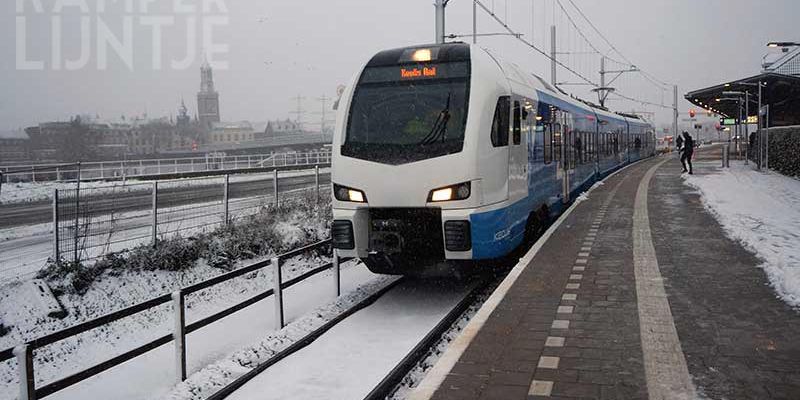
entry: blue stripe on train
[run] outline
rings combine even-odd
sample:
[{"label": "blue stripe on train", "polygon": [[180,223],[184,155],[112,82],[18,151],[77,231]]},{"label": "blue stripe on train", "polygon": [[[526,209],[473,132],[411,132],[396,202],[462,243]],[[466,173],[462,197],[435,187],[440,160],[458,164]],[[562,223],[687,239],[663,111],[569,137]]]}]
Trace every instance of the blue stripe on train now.
[{"label": "blue stripe on train", "polygon": [[[553,179],[547,179],[543,185],[541,180],[535,190],[531,187],[529,193],[533,194],[507,207],[487,212],[472,214],[470,220],[472,229],[473,259],[480,260],[500,258],[508,254],[521,244],[524,238],[526,220],[529,213],[541,204],[548,204],[552,216],[560,214],[565,208],[559,197],[542,195],[548,193],[558,193],[560,189],[560,181]],[[626,163],[618,163],[598,175],[592,174],[585,176],[583,182],[573,189],[570,195],[573,199],[590,188],[594,183],[626,165]]]}]

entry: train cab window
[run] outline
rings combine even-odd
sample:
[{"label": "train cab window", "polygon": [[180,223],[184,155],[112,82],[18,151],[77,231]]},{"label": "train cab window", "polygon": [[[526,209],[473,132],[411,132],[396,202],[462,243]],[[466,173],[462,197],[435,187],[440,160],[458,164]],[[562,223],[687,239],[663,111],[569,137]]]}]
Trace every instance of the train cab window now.
[{"label": "train cab window", "polygon": [[518,146],[521,142],[521,129],[522,111],[521,106],[519,101],[515,101],[514,104],[513,129],[513,144]]},{"label": "train cab window", "polygon": [[510,106],[510,97],[504,96],[499,98],[496,106],[494,118],[492,126],[491,139],[493,147],[503,147],[508,145]]}]

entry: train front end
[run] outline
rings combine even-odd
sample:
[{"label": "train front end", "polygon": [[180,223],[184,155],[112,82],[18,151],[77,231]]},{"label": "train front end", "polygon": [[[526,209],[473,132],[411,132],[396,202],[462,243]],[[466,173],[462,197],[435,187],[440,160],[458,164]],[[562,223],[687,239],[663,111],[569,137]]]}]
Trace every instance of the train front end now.
[{"label": "train front end", "polygon": [[424,273],[420,268],[430,269],[432,265],[447,265],[446,260],[469,260],[474,258],[470,217],[481,204],[483,188],[477,161],[477,144],[467,127],[492,124],[483,120],[481,109],[489,106],[479,101],[471,101],[471,94],[476,91],[470,47],[463,43],[385,50],[371,59],[341,97],[333,146],[333,243],[341,256],[361,258],[373,272],[393,274]]}]

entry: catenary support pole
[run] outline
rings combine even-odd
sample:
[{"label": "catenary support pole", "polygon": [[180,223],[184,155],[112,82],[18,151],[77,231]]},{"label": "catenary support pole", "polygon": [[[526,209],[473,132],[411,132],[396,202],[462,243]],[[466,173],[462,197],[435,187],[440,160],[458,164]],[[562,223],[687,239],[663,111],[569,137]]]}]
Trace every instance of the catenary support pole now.
[{"label": "catenary support pole", "polygon": [[557,54],[556,43],[556,26],[552,24],[551,29],[551,82],[555,87],[557,84],[557,69],[556,58]]},{"label": "catenary support pole", "polygon": [[440,44],[444,43],[445,31],[445,9],[447,0],[435,0],[434,7],[435,5],[435,36],[435,43]]},{"label": "catenary support pole", "polygon": [[[606,74],[605,67],[606,57],[601,55],[600,72],[600,88],[606,88]],[[599,100],[601,107],[605,107],[606,93],[603,91],[598,92],[599,96]]]},{"label": "catenary support pole", "polygon": [[271,263],[273,271],[273,287],[274,293],[273,293],[275,308],[275,329],[280,330],[285,326],[284,321],[284,314],[282,292],[282,281],[281,260],[277,257],[271,258]]},{"label": "catenary support pole", "polygon": [[678,119],[679,115],[678,108],[678,86],[674,84],[673,88],[674,92],[673,107],[673,133],[676,137],[680,134],[678,130]]},{"label": "catenary support pole", "polygon": [[473,44],[477,44],[477,1],[473,0],[472,8],[473,26]]}]

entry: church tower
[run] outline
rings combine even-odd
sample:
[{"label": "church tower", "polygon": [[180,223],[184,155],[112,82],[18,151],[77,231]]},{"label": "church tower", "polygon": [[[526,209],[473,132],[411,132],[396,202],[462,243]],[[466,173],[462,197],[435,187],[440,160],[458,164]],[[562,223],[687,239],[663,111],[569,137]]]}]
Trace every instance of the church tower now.
[{"label": "church tower", "polygon": [[198,96],[198,108],[199,120],[202,126],[206,129],[211,130],[214,123],[220,122],[219,99],[219,94],[215,91],[213,77],[213,71],[207,60],[204,60],[201,69],[201,87]]}]

